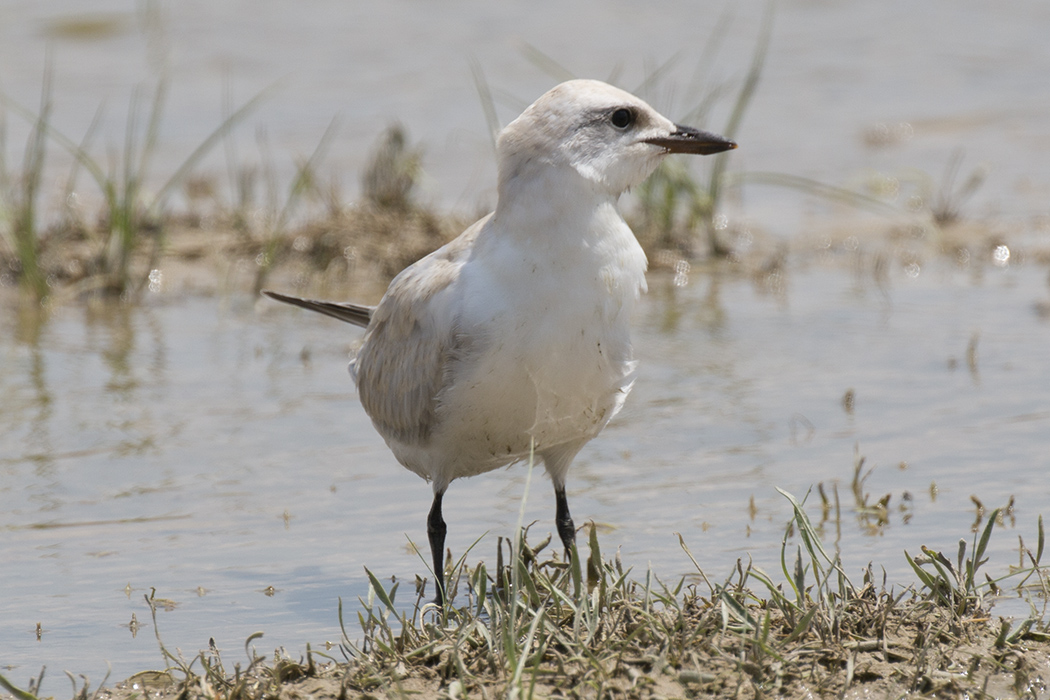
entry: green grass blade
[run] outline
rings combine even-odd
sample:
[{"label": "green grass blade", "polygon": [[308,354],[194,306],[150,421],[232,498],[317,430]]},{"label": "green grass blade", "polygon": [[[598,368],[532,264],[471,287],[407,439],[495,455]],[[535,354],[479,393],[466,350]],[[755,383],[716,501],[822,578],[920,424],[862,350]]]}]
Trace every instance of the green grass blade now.
[{"label": "green grass blade", "polygon": [[[757,89],[763,69],[772,32],[774,12],[773,0],[769,0],[764,11],[760,30],[749,70],[735,102],[729,120],[722,133],[726,138],[735,139],[751,100]],[[711,202],[715,203],[719,202],[723,175],[727,167],[730,150],[715,156],[708,185],[708,194]]]},{"label": "green grass blade", "polygon": [[[727,3],[709,33],[690,83],[692,91],[702,91],[715,60],[729,35],[729,28],[733,20],[735,7],[732,3]],[[702,99],[701,103],[687,114],[683,123],[692,124],[703,118],[707,111],[706,103],[710,103],[712,94],[720,92],[719,87],[706,91],[709,95]]]},{"label": "green grass blade", "polygon": [[36,695],[19,688],[10,682],[7,678],[0,674],[0,687],[2,687],[12,694],[17,700],[39,700]]},{"label": "green grass blade", "polygon": [[145,137],[136,172],[140,182],[146,182],[149,162],[155,150],[159,137],[163,108],[168,94],[169,82],[166,76],[162,75],[156,86],[151,106],[149,120],[146,131]]},{"label": "green grass blade", "polygon": [[719,587],[717,596],[723,606],[723,619],[726,620],[725,612],[729,612],[731,615],[744,624],[747,631],[758,630],[758,624],[744,605],[738,601],[723,588]]},{"label": "green grass blade", "polygon": [[802,605],[802,592],[797,585],[789,569],[786,558],[788,534],[787,528],[781,542],[780,556],[781,570],[785,579],[795,595],[795,600],[797,605]]},{"label": "green grass blade", "polygon": [[563,66],[550,56],[531,44],[526,42],[521,46],[521,51],[526,60],[555,80],[562,82],[571,80],[577,77],[574,73],[567,68]]},{"label": "green grass blade", "polygon": [[938,585],[938,580],[922,568],[905,550],[904,553],[907,561],[922,583],[943,605],[950,605],[951,601],[943,594],[943,585]]},{"label": "green grass blade", "polygon": [[[98,130],[104,111],[101,103],[96,110],[95,114],[77,148],[82,152],[87,153],[90,144]],[[67,180],[66,191],[67,196],[75,191],[76,181],[83,164],[79,158],[74,158]]]},{"label": "green grass blade", "polygon": [[784,638],[782,644],[789,644],[802,637],[807,632],[812,621],[816,614],[820,610],[819,606],[813,605],[810,609],[799,621],[792,630],[787,637]]},{"label": "green grass blade", "polygon": [[123,153],[122,182],[122,201],[123,205],[120,218],[121,222],[113,228],[123,230],[130,228],[131,213],[129,209],[137,199],[135,195],[135,184],[137,180],[137,172],[133,165],[135,159],[136,143],[136,137],[138,129],[138,103],[140,99],[141,87],[134,87],[129,104],[124,136],[125,140]]},{"label": "green grass blade", "polygon": [[757,89],[763,70],[771,38],[774,18],[774,0],[768,0],[763,15],[762,20],[751,63],[743,85],[734,104],[733,110],[724,132],[724,136],[731,139],[737,134],[750,103]]},{"label": "green grass blade", "polygon": [[679,532],[675,532],[681,547],[697,570],[698,573],[708,587],[713,597],[715,593],[716,588],[715,588],[701,568],[696,559],[686,544],[683,537]]},{"label": "green grass blade", "polygon": [[819,536],[798,500],[792,495],[781,488],[775,489],[790,501],[794,511],[794,518],[801,538],[811,557],[814,569],[813,573],[815,578],[820,579],[823,568],[818,561],[821,559],[831,566],[842,578],[847,586],[851,589],[855,588],[849,578],[842,569],[837,559],[832,559],[825,549]]},{"label": "green grass blade", "polygon": [[826,184],[810,178],[784,173],[757,171],[728,174],[724,176],[723,187],[733,187],[746,184],[772,186],[793,189],[833,202],[883,215],[891,216],[903,214],[902,210],[877,198],[847,189]]},{"label": "green grass blade", "polygon": [[249,635],[246,639],[244,645],[245,653],[250,663],[255,662],[256,655],[252,652],[249,649],[250,644],[257,639],[264,638],[264,632],[258,631]]},{"label": "green grass blade", "polygon": [[539,592],[535,581],[528,571],[525,563],[522,559],[518,558],[516,564],[519,570],[519,575],[521,583],[523,584],[529,600],[530,605],[534,607],[538,606],[540,602]]},{"label": "green grass blade", "polygon": [[1043,520],[1043,516],[1040,514],[1038,518],[1038,526],[1037,549],[1035,560],[1035,564],[1038,566],[1041,560],[1043,554],[1045,541],[1045,537]]},{"label": "green grass blade", "polygon": [[392,598],[388,595],[386,590],[374,574],[366,567],[364,569],[376,596],[387,609],[396,614]]},{"label": "green grass blade", "polygon": [[1001,512],[1001,508],[995,508],[989,515],[988,522],[974,551],[974,561],[975,569],[980,566],[987,548],[988,543],[995,525]]},{"label": "green grass blade", "polygon": [[947,559],[941,554],[927,548],[923,547],[923,551],[929,558],[931,563],[937,571],[938,577],[936,580],[942,584],[941,589],[948,591],[953,599],[958,595],[962,594],[955,584],[959,580],[950,573],[950,566],[945,566]]},{"label": "green grass blade", "polygon": [[158,190],[154,200],[155,204],[162,204],[173,190],[180,185],[204,156],[208,154],[213,147],[257,108],[276,88],[279,83],[275,83],[262,90],[223,120],[217,128],[209,134],[183,162],[162,186]]},{"label": "green grass blade", "polygon": [[681,56],[681,52],[677,52],[658,66],[647,71],[641,83],[628,91],[645,99],[649,92],[653,90],[663,77],[670,72],[673,67],[680,62]]},{"label": "green grass blade", "polygon": [[602,578],[602,563],[600,550],[597,535],[597,527],[593,526],[590,528],[589,545],[589,555],[587,561],[587,578],[588,590],[593,590],[600,582]]},{"label": "green grass blade", "polygon": [[[89,154],[79,148],[78,144],[67,137],[47,122],[43,122],[47,135],[56,141],[73,156],[87,169],[102,191],[106,192],[107,175],[98,162],[91,158]],[[31,123],[36,123],[40,119],[33,111],[22,106],[6,95],[0,93],[0,99],[6,107]]]},{"label": "green grass blade", "polygon": [[577,602],[580,601],[582,593],[582,567],[579,552],[577,545],[574,542],[571,547],[570,556],[570,576],[573,584],[574,598]]},{"label": "green grass blade", "polygon": [[22,285],[40,301],[48,295],[48,286],[46,276],[39,263],[40,244],[37,215],[37,202],[46,159],[47,133],[52,105],[51,89],[53,72],[51,56],[48,51],[41,92],[39,115],[31,119],[32,127],[26,143],[21,177],[16,180],[19,184],[13,188],[19,191],[14,197],[14,220],[12,224],[13,247],[22,268],[21,277]]},{"label": "green grass blade", "polygon": [[475,611],[475,615],[480,617],[484,610],[487,602],[488,586],[488,577],[486,569],[482,562],[475,570],[474,575],[474,589],[477,600]]},{"label": "green grass blade", "polygon": [[476,59],[471,61],[471,68],[476,88],[487,126],[494,154],[495,154],[498,135],[501,129],[491,88],[479,63]]}]

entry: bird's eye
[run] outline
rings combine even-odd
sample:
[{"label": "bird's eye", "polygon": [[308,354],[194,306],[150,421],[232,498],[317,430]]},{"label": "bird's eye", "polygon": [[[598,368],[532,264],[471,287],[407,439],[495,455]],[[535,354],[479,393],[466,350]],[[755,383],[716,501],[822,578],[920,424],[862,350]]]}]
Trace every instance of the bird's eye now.
[{"label": "bird's eye", "polygon": [[611,121],[614,126],[620,129],[626,129],[634,120],[634,115],[632,111],[626,108],[619,108],[611,116]]}]

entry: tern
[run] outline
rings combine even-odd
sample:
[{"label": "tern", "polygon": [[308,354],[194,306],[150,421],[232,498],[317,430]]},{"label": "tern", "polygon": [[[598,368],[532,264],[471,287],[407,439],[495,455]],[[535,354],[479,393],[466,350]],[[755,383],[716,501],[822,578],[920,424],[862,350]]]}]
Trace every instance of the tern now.
[{"label": "tern", "polygon": [[466,229],[460,236],[398,273],[377,306],[305,299],[266,290],[269,297],[366,328],[362,343],[349,367],[364,409],[400,464],[433,484],[433,502],[426,521],[439,607],[445,603],[443,496],[453,479],[481,474],[538,455],[554,485],[556,528],[569,557],[576,535],[566,496],[566,475],[575,456],[620,411],[637,372],[629,334],[632,309],[646,286],[647,257],[616,207],[620,195],[649,176],[667,154],[713,154],[736,148],[734,141],[670,121],[634,95],[596,80],[571,80],[546,92],[500,132],[497,140],[498,198],[495,210]]}]

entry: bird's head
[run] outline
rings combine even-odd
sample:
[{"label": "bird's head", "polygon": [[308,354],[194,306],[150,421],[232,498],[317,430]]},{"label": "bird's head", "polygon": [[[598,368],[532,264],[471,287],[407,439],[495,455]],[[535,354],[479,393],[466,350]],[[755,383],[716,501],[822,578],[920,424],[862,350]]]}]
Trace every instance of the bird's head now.
[{"label": "bird's head", "polygon": [[720,136],[674,123],[660,114],[645,102],[627,92],[596,80],[572,80],[556,86],[538,99],[500,133],[497,144],[501,192],[515,179],[541,176],[545,168],[570,169],[600,191],[615,197],[648,177],[667,153],[712,154],[735,148],[735,143]]}]

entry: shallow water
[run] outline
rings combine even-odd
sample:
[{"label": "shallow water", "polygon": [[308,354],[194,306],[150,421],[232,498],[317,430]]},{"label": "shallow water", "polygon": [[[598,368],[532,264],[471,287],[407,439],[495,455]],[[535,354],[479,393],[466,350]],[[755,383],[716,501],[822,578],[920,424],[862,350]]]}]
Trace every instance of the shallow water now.
[{"label": "shallow water", "polygon": [[[248,298],[191,298],[153,294],[142,308],[61,309],[33,335],[10,314],[3,322],[0,370],[0,548],[0,649],[14,679],[66,669],[100,680],[109,661],[116,679],[162,663],[143,596],[152,590],[179,605],[157,615],[164,644],[192,655],[212,638],[234,658],[251,632],[266,631],[255,644],[264,653],[281,645],[294,654],[338,639],[337,599],[353,608],[367,589],[363,568],[400,579],[409,598],[413,576],[426,568],[407,546],[409,538],[424,547],[428,485],[395,463],[360,407],[344,365],[356,332],[340,323]],[[1015,497],[1015,517],[992,539],[992,572],[1003,573],[1016,558],[1016,535],[1034,544],[1037,518],[1049,501],[1047,437],[1050,433],[1050,322],[1037,312],[1050,300],[1045,264],[969,269],[934,260],[915,278],[898,268],[878,281],[861,261],[850,265],[799,262],[761,281],[713,269],[694,272],[685,287],[656,274],[636,322],[636,345],[642,372],[624,410],[575,463],[568,488],[575,519],[603,525],[603,541],[640,574],[649,563],[666,580],[691,572],[674,534],[680,531],[710,577],[726,577],[741,556],[775,572],[789,507],[774,486],[800,496],[820,482],[841,501],[841,519],[824,524],[825,539],[839,548],[851,576],[871,560],[899,584],[913,580],[902,554],[926,545],[953,553],[975,520],[974,493],[991,509]],[[457,555],[486,532],[471,558],[493,559],[496,537],[513,531],[528,471],[520,466],[455,483],[445,498],[450,547]],[[857,513],[849,487],[856,449],[875,468],[864,487],[874,500],[891,493],[887,524]],[[553,503],[547,478],[534,475],[525,516],[539,534],[552,530]],[[1003,601],[999,613],[1025,614],[1027,603]],[[856,394],[851,414],[841,402],[847,388]],[[133,615],[142,626],[135,637],[128,626]],[[821,519],[814,493],[809,514]],[[967,349],[978,338],[972,365]]]}]

